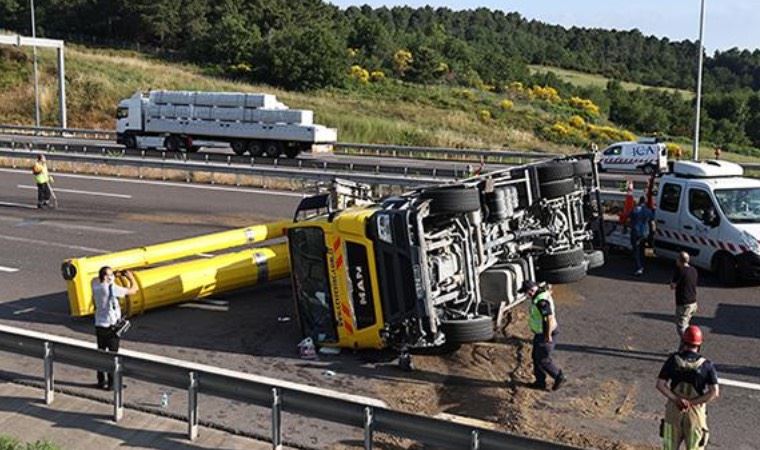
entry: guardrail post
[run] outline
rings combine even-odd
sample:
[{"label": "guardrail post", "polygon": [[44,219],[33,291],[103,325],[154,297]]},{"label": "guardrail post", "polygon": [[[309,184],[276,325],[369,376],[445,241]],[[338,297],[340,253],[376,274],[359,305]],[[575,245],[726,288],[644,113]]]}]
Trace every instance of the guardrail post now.
[{"label": "guardrail post", "polygon": [[471,442],[470,449],[473,450],[477,450],[480,448],[479,431],[477,430],[473,430],[471,434]]},{"label": "guardrail post", "polygon": [[196,439],[198,435],[198,425],[199,423],[197,398],[198,400],[198,377],[196,373],[191,371],[189,374],[188,401],[188,438],[192,441]]},{"label": "guardrail post", "polygon": [[54,400],[54,382],[53,359],[53,350],[51,342],[44,342],[44,367],[45,389],[45,401],[46,405],[50,405]]},{"label": "guardrail post", "polygon": [[114,400],[114,422],[117,422],[121,420],[123,416],[123,394],[122,371],[121,359],[116,355],[114,358],[113,377],[113,385],[112,385]]},{"label": "guardrail post", "polygon": [[272,388],[272,394],[273,398],[272,407],[272,445],[274,450],[282,450],[281,418],[281,408],[282,404],[281,399],[281,393],[279,388]]},{"label": "guardrail post", "polygon": [[373,445],[373,436],[374,420],[373,409],[370,407],[364,407],[364,446],[365,450],[371,450]]}]

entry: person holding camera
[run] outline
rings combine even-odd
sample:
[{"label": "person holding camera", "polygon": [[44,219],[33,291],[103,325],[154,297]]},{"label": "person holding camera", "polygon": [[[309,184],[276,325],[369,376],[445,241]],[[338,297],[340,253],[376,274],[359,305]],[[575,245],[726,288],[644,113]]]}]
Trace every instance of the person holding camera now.
[{"label": "person holding camera", "polygon": [[[119,328],[123,322],[119,298],[137,293],[139,288],[132,272],[128,271],[121,272],[128,280],[129,286],[125,287],[115,284],[116,275],[111,267],[105,266],[99,270],[98,279],[94,281],[92,286],[93,300],[95,308],[95,326],[98,349],[113,352],[119,352],[120,333]],[[111,390],[113,381],[113,373],[107,373],[107,382],[105,373],[97,371],[97,384],[100,389]]]}]

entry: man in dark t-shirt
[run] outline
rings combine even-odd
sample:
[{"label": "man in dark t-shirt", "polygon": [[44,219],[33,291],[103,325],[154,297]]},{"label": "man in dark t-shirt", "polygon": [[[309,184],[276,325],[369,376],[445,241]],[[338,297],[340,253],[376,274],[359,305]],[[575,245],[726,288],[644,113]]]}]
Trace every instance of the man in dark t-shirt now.
[{"label": "man in dark t-shirt", "polygon": [[699,351],[703,341],[701,330],[695,326],[688,326],[683,335],[679,352],[671,354],[661,369],[657,381],[657,388],[667,399],[665,418],[662,423],[660,434],[663,440],[663,450],[678,450],[681,442],[685,442],[686,450],[700,450],[706,448],[709,435],[707,424],[706,404],[719,397],[718,374],[712,362],[700,355]]},{"label": "man in dark t-shirt", "polygon": [[676,265],[670,285],[671,289],[675,291],[675,298],[676,308],[675,319],[677,330],[679,337],[683,335],[684,330],[690,325],[690,320],[697,310],[697,292],[698,274],[697,269],[689,265],[690,255],[686,252],[681,252],[677,258]]}]

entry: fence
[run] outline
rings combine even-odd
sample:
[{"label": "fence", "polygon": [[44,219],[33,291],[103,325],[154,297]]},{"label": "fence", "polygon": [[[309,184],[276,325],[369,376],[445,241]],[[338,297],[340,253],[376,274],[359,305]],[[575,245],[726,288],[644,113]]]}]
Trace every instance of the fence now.
[{"label": "fence", "polygon": [[117,354],[97,350],[92,343],[8,326],[0,325],[0,350],[42,359],[45,384],[45,400],[48,405],[54,401],[54,363],[61,363],[81,368],[112,372],[114,377],[113,404],[113,419],[117,422],[124,416],[123,377],[185,389],[188,397],[187,436],[193,441],[198,435],[198,393],[239,401],[271,409],[271,439],[273,448],[282,448],[282,413],[287,412],[362,429],[364,433],[364,449],[373,448],[373,433],[380,432],[443,448],[495,450],[561,450],[574,448],[566,446],[491,430],[389,409],[383,401],[255,375],[123,349]]}]

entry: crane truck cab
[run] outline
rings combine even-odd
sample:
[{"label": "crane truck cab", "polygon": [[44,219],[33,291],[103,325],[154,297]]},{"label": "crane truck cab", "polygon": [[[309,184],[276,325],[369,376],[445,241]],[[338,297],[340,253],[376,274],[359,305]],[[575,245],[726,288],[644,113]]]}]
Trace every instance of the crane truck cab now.
[{"label": "crane truck cab", "polygon": [[723,283],[730,284],[741,278],[748,280],[760,280],[760,180],[744,177],[743,169],[740,165],[724,161],[710,160],[700,162],[678,161],[673,164],[672,172],[659,178],[655,217],[656,223],[653,242],[656,255],[674,260],[681,251],[689,252],[691,264],[708,271],[713,271]]},{"label": "crane truck cab", "polygon": [[589,194],[598,187],[598,177],[590,159],[556,161],[506,170],[443,186],[426,187],[375,202],[366,193],[370,187],[356,184],[338,185],[351,195],[341,195],[338,189],[302,200],[287,231],[290,255],[291,275],[297,314],[304,337],[311,337],[318,345],[357,348],[416,348],[490,340],[512,308],[525,299],[518,291],[525,279],[556,283],[569,282],[582,278],[590,266],[586,256],[592,252],[593,221],[600,217]]},{"label": "crane truck cab", "polygon": [[668,167],[667,157],[668,157],[666,145],[653,138],[643,138],[636,141],[618,142],[611,145],[601,151],[600,169],[603,171],[609,171],[642,172],[649,175],[660,172],[665,172]]}]

